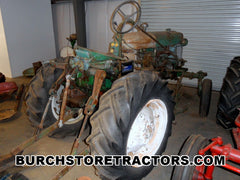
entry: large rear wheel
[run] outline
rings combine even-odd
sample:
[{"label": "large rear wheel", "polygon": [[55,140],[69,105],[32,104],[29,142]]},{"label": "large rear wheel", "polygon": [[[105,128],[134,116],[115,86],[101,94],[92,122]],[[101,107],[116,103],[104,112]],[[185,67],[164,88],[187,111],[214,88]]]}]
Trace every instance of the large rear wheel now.
[{"label": "large rear wheel", "polygon": [[229,129],[235,127],[235,123],[234,122],[239,112],[238,108],[240,108],[240,57],[235,57],[231,62],[231,63],[227,70],[220,93],[220,95],[216,117],[217,117],[217,123],[221,124],[224,128]]},{"label": "large rear wheel", "polygon": [[[125,155],[142,157],[143,156],[160,155],[165,149],[167,142],[167,140],[171,133],[171,124],[174,119],[174,114],[173,112],[175,103],[173,101],[171,94],[172,93],[167,87],[167,82],[163,82],[158,76],[158,75],[151,72],[133,72],[119,79],[114,82],[111,89],[101,97],[98,111],[92,116],[90,121],[92,128],[91,134],[87,140],[90,146],[92,156],[93,155]],[[148,174],[152,170],[153,166],[118,166],[114,165],[110,167],[102,166],[96,167],[102,179],[110,180],[117,179],[127,180],[128,179],[140,179]]]},{"label": "large rear wheel", "polygon": [[[54,83],[62,73],[62,70],[54,67],[49,64],[45,64],[45,65],[41,67],[37,73],[30,82],[29,89],[26,96],[27,114],[29,119],[33,126],[37,127],[41,121],[42,116],[48,101],[49,97],[49,91]],[[60,113],[61,100],[60,98],[62,91],[65,88],[62,84],[57,91],[57,95],[53,96],[44,122],[44,127],[47,127],[57,121]],[[57,138],[62,138],[68,135],[75,135],[77,131],[81,125],[82,121],[77,121],[73,118],[68,120],[62,127],[57,129],[50,135]]]}]

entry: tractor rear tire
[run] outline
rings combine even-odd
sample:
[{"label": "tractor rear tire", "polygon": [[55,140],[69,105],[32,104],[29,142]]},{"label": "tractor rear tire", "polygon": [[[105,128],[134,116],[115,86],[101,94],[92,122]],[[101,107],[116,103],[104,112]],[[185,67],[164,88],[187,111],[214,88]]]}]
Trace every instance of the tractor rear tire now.
[{"label": "tractor rear tire", "polygon": [[[61,74],[62,70],[54,67],[49,64],[46,64],[40,68],[37,73],[33,78],[30,83],[28,91],[26,96],[27,114],[32,125],[36,127],[38,126],[41,121],[42,116],[48,101],[49,97],[49,91],[53,84],[58,78]],[[63,127],[57,129],[51,133],[51,136],[57,138],[63,138],[68,135],[75,135],[78,129],[82,122],[81,121],[79,122],[74,124],[68,125],[63,125]],[[44,123],[44,128],[49,126],[55,122],[57,121],[57,120],[53,114],[51,105],[50,103],[49,107]]]},{"label": "tractor rear tire", "polygon": [[227,71],[224,79],[223,80],[223,84],[220,92],[220,96],[218,104],[218,108],[216,116],[217,120],[217,123],[221,125],[226,129],[231,129],[237,126],[235,124],[235,119],[239,113],[238,107],[239,109],[240,105],[240,57],[235,57],[231,62],[230,66],[227,69]]},{"label": "tractor rear tire", "polygon": [[[92,156],[93,155],[129,155],[129,156],[142,154],[150,156],[153,155],[160,155],[165,150],[168,138],[171,133],[171,126],[174,119],[174,106],[175,104],[171,95],[173,93],[167,87],[167,82],[161,80],[158,75],[152,72],[143,71],[141,72],[133,72],[117,80],[113,83],[112,88],[103,95],[100,100],[99,108],[91,118],[90,121],[92,127],[91,134],[87,139],[87,142],[90,146]],[[101,178],[105,180],[112,180],[116,179],[121,180],[140,179],[148,174],[152,169],[154,165],[146,166],[140,166],[138,167],[117,165],[113,164],[112,166],[96,166]],[[155,146],[150,153],[145,149],[151,149],[155,144]],[[141,118],[149,121],[140,122]],[[142,141],[146,140],[146,144],[142,145]],[[150,142],[156,142],[149,146]],[[146,137],[143,135],[146,130]],[[143,124],[145,123],[153,122],[150,124]],[[155,112],[154,106],[157,110]],[[154,120],[158,121],[156,124]],[[158,137],[159,139],[155,141]]]},{"label": "tractor rear tire", "polygon": [[200,100],[199,113],[200,117],[206,117],[208,115],[211,101],[212,84],[212,80],[208,79],[204,79],[202,85],[202,90],[200,96]]},{"label": "tractor rear tire", "polygon": [[[209,140],[204,137],[200,135],[190,135],[184,143],[180,151],[179,155],[188,155],[190,159],[188,160],[192,160],[195,155],[198,155],[198,151],[203,148],[207,146],[209,144]],[[189,180],[196,179],[198,178],[193,178],[194,172],[196,166],[190,165],[186,165],[188,166],[175,166],[173,172],[171,180]]]}]

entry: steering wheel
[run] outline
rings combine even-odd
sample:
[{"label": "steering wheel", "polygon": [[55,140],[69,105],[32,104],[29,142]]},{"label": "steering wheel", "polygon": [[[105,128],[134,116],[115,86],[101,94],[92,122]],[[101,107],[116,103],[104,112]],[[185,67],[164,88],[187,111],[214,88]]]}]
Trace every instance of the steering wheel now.
[{"label": "steering wheel", "polygon": [[[111,18],[111,29],[120,34],[124,34],[129,32],[135,28],[138,23],[140,19],[141,14],[141,10],[140,5],[135,1],[131,0],[123,3],[116,7],[116,8],[113,12]],[[123,9],[126,10],[128,8],[131,7],[130,11],[131,10],[133,9],[133,13],[124,12]],[[117,16],[120,16],[120,20],[119,22],[119,17]]]}]

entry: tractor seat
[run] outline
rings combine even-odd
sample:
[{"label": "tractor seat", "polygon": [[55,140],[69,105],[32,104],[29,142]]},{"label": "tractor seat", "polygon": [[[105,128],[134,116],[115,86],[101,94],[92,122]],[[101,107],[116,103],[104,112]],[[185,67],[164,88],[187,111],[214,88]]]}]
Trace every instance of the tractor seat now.
[{"label": "tractor seat", "polygon": [[153,48],[157,47],[156,46],[156,42],[153,40],[148,36],[147,35],[140,31],[136,32],[132,32],[128,33],[123,36],[123,50],[131,48],[136,49]]},{"label": "tractor seat", "polygon": [[[152,48],[156,48],[156,46],[159,46],[156,42],[143,32],[139,31],[140,32],[132,32],[128,33],[123,36],[123,50],[127,50],[130,48],[139,49]],[[188,41],[186,41],[188,40],[183,38],[183,34],[175,31],[167,30],[166,31],[150,32],[148,32],[151,36],[157,40],[160,44],[166,47],[176,46],[178,44],[183,45],[181,46],[186,46]]]}]

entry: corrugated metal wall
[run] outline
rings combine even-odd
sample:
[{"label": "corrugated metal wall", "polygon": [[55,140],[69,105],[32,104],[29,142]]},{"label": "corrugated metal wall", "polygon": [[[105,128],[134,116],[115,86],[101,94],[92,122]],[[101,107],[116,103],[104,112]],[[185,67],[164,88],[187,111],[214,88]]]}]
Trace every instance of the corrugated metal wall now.
[{"label": "corrugated metal wall", "polygon": [[[189,44],[183,49],[183,58],[188,61],[186,65],[190,71],[198,72],[196,71],[201,70],[208,72],[208,78],[213,79],[213,87],[215,90],[219,90],[222,84],[222,80],[226,72],[226,68],[229,64],[230,60],[235,56],[240,56],[240,1],[238,0],[233,1],[227,0],[203,0],[199,1],[191,0],[141,0],[142,14],[141,22],[149,22],[149,27],[148,31],[160,31],[169,28],[183,33],[185,37],[189,40]],[[194,85],[197,81],[185,81],[186,84]]]}]

